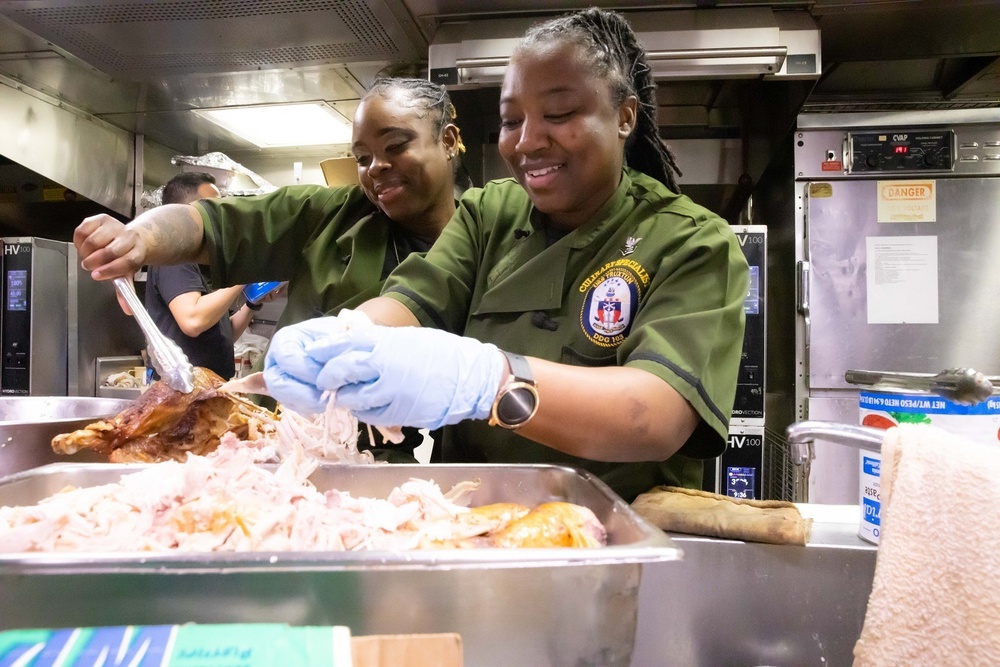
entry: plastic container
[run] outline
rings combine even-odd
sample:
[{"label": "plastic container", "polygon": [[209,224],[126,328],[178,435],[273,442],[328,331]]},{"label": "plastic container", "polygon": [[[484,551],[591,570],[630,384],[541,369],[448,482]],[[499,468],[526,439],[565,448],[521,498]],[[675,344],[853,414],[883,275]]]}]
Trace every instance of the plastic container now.
[{"label": "plastic container", "polygon": [[248,284],[243,291],[243,295],[248,302],[255,304],[282,285],[281,281],[273,281],[271,282],[260,282]]},{"label": "plastic container", "polygon": [[[1000,436],[1000,396],[994,396],[981,403],[972,406],[959,404],[929,393],[865,390],[860,393],[860,425],[888,429],[902,423],[916,423],[931,424],[950,433],[980,442],[998,444]],[[859,537],[873,544],[878,544],[881,532],[880,519],[880,477],[881,453],[862,451],[859,458],[860,469],[859,502],[861,509]]]}]

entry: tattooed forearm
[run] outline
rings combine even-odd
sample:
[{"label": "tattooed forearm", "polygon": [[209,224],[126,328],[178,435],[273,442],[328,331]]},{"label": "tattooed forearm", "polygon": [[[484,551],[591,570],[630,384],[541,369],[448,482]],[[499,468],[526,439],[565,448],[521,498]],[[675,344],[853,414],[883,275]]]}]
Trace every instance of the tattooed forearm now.
[{"label": "tattooed forearm", "polygon": [[200,215],[193,206],[181,204],[167,204],[148,211],[137,218],[128,225],[141,235],[147,247],[147,262],[151,264],[172,264],[205,260],[202,254],[204,231]]}]

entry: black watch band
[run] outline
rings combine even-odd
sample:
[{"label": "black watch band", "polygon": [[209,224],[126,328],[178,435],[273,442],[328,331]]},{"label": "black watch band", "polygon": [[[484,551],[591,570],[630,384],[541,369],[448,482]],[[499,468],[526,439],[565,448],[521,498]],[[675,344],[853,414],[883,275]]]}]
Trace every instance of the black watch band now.
[{"label": "black watch band", "polygon": [[255,311],[260,311],[263,307],[263,303],[254,303],[246,300],[245,304],[250,310]]},{"label": "black watch band", "polygon": [[535,384],[533,376],[531,372],[530,366],[527,361],[523,356],[513,353],[501,350],[501,352],[506,358],[511,370],[511,372],[515,381],[527,382],[533,385]]},{"label": "black watch band", "polygon": [[494,401],[488,424],[512,430],[521,427],[534,416],[538,409],[539,399],[537,388],[531,372],[530,366],[524,357],[505,351],[501,351],[506,357],[512,373],[499,391]]}]

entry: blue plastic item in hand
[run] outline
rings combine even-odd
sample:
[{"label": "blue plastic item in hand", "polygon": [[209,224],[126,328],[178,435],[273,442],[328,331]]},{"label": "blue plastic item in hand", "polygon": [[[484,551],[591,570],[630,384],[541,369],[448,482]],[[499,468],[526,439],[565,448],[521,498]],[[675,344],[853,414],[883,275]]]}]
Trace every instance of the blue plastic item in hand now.
[{"label": "blue plastic item in hand", "polygon": [[251,303],[256,304],[267,295],[279,287],[282,283],[279,281],[273,281],[269,282],[260,282],[248,284],[243,290],[243,294],[246,300]]}]

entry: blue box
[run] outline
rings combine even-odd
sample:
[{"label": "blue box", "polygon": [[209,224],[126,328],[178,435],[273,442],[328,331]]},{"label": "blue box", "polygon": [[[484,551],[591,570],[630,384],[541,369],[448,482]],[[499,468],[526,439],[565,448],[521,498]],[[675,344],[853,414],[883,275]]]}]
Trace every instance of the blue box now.
[{"label": "blue box", "polygon": [[139,667],[272,667],[279,664],[285,667],[349,667],[351,663],[350,629],[345,626],[307,626],[297,627],[280,624],[186,624],[182,625],[136,626],[12,630],[0,632],[0,665],[21,665],[35,667],[58,664],[67,667],[80,667],[98,664],[117,667],[127,665]]},{"label": "blue box", "polygon": [[247,301],[256,304],[268,294],[272,292],[283,284],[279,280],[272,282],[260,282],[248,284],[243,291],[243,295]]}]

